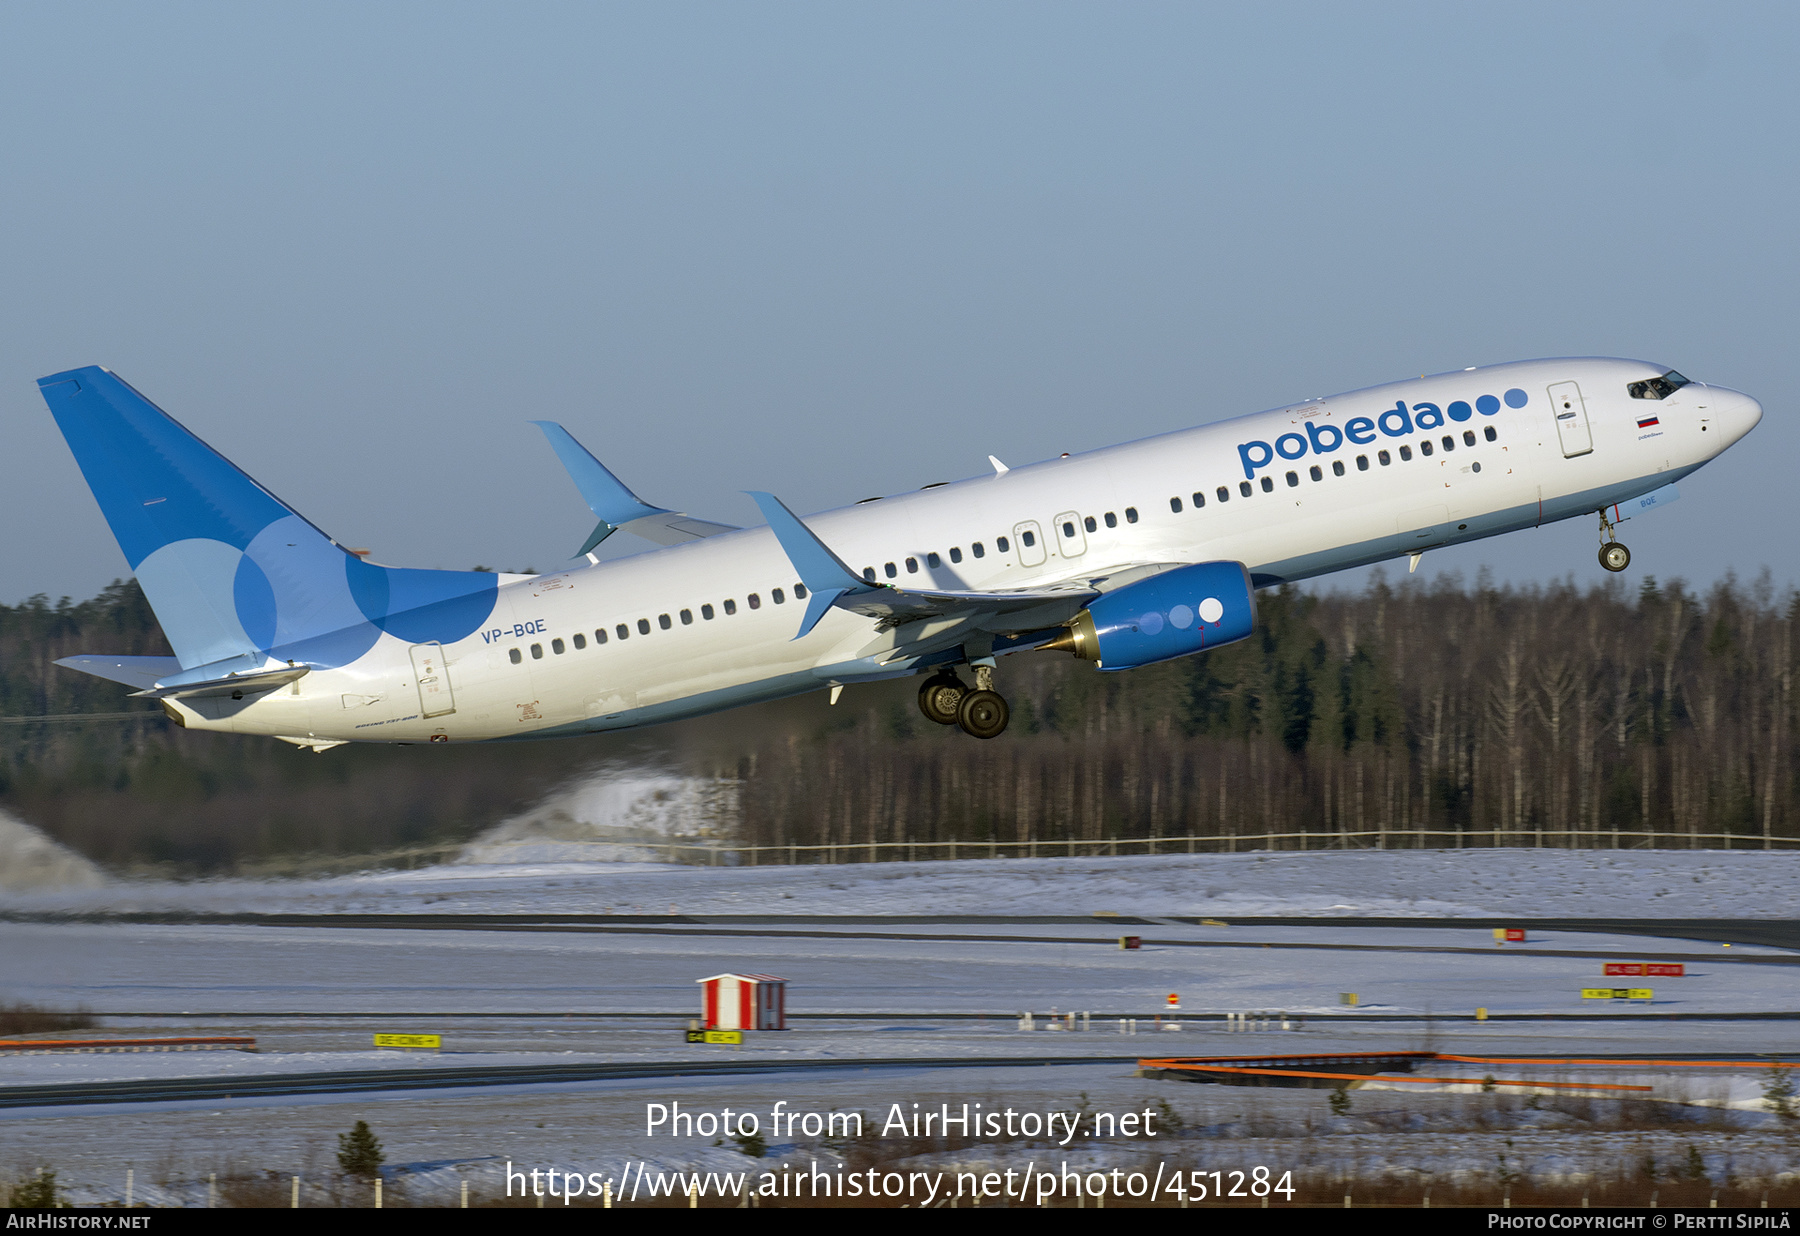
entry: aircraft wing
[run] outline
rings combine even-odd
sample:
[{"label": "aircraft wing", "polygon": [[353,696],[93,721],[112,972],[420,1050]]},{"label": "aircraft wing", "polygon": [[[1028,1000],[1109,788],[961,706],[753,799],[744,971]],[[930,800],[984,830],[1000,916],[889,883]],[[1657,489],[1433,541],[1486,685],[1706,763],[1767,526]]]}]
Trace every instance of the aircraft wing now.
[{"label": "aircraft wing", "polygon": [[617,526],[657,544],[667,546],[741,530],[736,526],[695,519],[679,512],[664,512],[654,516],[646,516]]},{"label": "aircraft wing", "polygon": [[1023,590],[1002,592],[917,589],[870,581],[858,576],[796,516],[771,493],[750,492],[809,592],[808,606],[796,639],[810,633],[827,610],[834,607],[877,619],[880,628],[888,631],[908,623],[938,619],[990,629],[1039,630],[1061,625],[1102,592],[1183,564],[1173,563],[1126,564],[1079,579]]},{"label": "aircraft wing", "polygon": [[735,526],[694,519],[684,514],[647,504],[617,478],[557,422],[535,421],[600,523],[575,556],[586,555],[615,531],[622,528],[654,543],[667,546],[738,530]]}]

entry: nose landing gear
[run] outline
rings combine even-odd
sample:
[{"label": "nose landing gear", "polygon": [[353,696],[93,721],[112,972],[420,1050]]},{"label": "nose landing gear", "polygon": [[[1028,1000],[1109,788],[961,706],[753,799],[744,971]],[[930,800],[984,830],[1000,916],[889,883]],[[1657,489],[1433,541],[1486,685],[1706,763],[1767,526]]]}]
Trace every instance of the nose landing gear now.
[{"label": "nose landing gear", "polygon": [[1630,565],[1631,554],[1628,548],[1616,540],[1616,530],[1614,524],[1608,519],[1604,507],[1599,513],[1601,535],[1605,538],[1599,550],[1598,559],[1601,566],[1609,572],[1622,572]]}]

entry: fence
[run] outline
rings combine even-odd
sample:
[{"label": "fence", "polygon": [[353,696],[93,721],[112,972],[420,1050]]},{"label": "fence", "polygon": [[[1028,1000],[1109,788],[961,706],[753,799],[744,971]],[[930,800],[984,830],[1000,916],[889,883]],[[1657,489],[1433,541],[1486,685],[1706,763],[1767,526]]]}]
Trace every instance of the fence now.
[{"label": "fence", "polygon": [[[967,840],[761,845],[740,845],[730,842],[690,843],[632,843],[662,854],[666,861],[694,865],[787,865],[895,861],[932,861],[977,859],[1219,853],[1250,851],[1333,849],[1463,849],[1484,848],[1631,849],[1764,849],[1800,845],[1800,838],[1746,834],[1625,831],[1558,833],[1530,829],[1469,832],[1426,829],[1378,829],[1359,831],[1305,831],[1122,838],[1044,839],[1021,841]],[[1437,844],[1427,844],[1427,838],[1445,839]],[[1479,845],[1472,838],[1491,839]]]}]

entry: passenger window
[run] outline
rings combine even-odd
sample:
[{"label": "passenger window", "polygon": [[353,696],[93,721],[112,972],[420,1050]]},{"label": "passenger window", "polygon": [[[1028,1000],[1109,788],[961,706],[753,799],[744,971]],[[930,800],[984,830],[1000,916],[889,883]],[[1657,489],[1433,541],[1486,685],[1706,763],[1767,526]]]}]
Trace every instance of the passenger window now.
[{"label": "passenger window", "polygon": [[1322,480],[1323,476],[1322,469],[1317,465],[1312,465],[1309,470],[1309,474],[1312,480],[1316,482]]},{"label": "passenger window", "polygon": [[1008,538],[1004,536],[996,537],[996,545],[999,552],[1004,553],[1010,552],[1010,544]]},{"label": "passenger window", "polygon": [[1465,445],[1470,446],[1474,446],[1477,440],[1475,434],[1472,430],[1465,430],[1463,433],[1463,440]]},{"label": "passenger window", "polygon": [[905,559],[905,564],[908,574],[917,573],[918,569],[918,564],[916,558],[909,557]]},{"label": "passenger window", "polygon": [[1094,533],[1097,529],[1097,522],[1094,517],[1090,516],[1083,519],[1085,530],[1089,533]]},{"label": "passenger window", "polygon": [[1252,495],[1252,486],[1249,480],[1239,482],[1239,488],[1241,495],[1247,497]]},{"label": "passenger window", "polygon": [[1035,535],[1031,530],[1027,530],[1022,533],[1021,538],[1024,546],[1028,548],[1035,546]]},{"label": "passenger window", "polygon": [[[934,570],[941,567],[941,559],[939,554],[935,552],[929,552],[927,556],[927,564],[928,568]],[[803,595],[797,585],[796,592],[797,597]]]},{"label": "passenger window", "polygon": [[683,625],[691,625],[693,621],[693,615],[691,610],[683,608],[678,614]]},{"label": "passenger window", "polygon": [[608,632],[603,628],[599,628],[594,631],[595,641],[597,645],[605,645],[608,641]]},{"label": "passenger window", "polygon": [[1332,466],[1334,476],[1343,477],[1346,471],[1343,461],[1341,460],[1334,460]]},{"label": "passenger window", "polygon": [[1399,455],[1402,461],[1410,461],[1412,457],[1411,447],[1408,445],[1402,445],[1399,449]]},{"label": "passenger window", "polygon": [[1195,509],[1203,508],[1206,502],[1204,491],[1197,491],[1192,494],[1192,504]]},{"label": "passenger window", "polygon": [[734,599],[726,599],[723,603],[724,612],[727,616],[734,615],[737,611],[737,605]]},{"label": "passenger window", "polygon": [[771,598],[775,604],[785,604],[785,595],[783,589],[779,588],[772,589]]},{"label": "passenger window", "polygon": [[542,659],[543,655],[543,650],[541,644],[533,643],[530,647],[530,652],[533,659]]},{"label": "passenger window", "polygon": [[864,567],[863,575],[866,581],[871,583],[876,582],[877,578],[875,567]]},{"label": "passenger window", "polygon": [[671,629],[672,625],[671,617],[668,613],[664,613],[658,616],[658,624],[661,629],[666,630]]},{"label": "passenger window", "polygon": [[1358,455],[1356,459],[1357,466],[1359,471],[1367,471],[1370,467],[1367,455]]},{"label": "passenger window", "polygon": [[1075,524],[1073,520],[1065,520],[1062,524],[1062,534],[1067,538],[1074,538],[1076,534]]},{"label": "passenger window", "polygon": [[950,559],[952,563],[960,563],[963,557],[961,547],[952,547],[950,551]]},{"label": "passenger window", "polygon": [[564,642],[561,638],[553,638],[551,645],[552,652],[557,655],[563,655],[566,650],[566,646]]},{"label": "passenger window", "polygon": [[974,542],[971,546],[971,550],[974,556],[979,559],[985,556],[985,550],[982,542]]},{"label": "passenger window", "polygon": [[1268,476],[1263,476],[1260,480],[1261,488],[1265,493],[1273,491],[1274,485],[1273,478]]},{"label": "passenger window", "polygon": [[638,633],[647,635],[651,630],[649,621],[646,619],[639,619],[637,622]]},{"label": "passenger window", "polygon": [[628,639],[630,634],[628,625],[621,623],[616,625],[615,630],[618,639],[622,641]]},{"label": "passenger window", "polygon": [[1219,502],[1223,503],[1229,501],[1230,492],[1228,488],[1224,486],[1219,486],[1216,491],[1216,495]]},{"label": "passenger window", "polygon": [[[897,577],[897,567],[895,563],[890,561],[884,565],[884,571],[887,578],[892,579]],[[752,608],[757,607],[753,605]]]},{"label": "passenger window", "polygon": [[516,665],[522,663],[522,655],[520,650],[516,647],[509,650],[509,659],[511,663]]},{"label": "passenger window", "polygon": [[1104,516],[1105,525],[1109,528],[1117,528],[1117,519],[1115,514],[1111,512],[1107,512]]},{"label": "passenger window", "polygon": [[1497,440],[1497,433],[1495,427],[1491,426],[1487,426],[1484,430],[1484,436],[1487,441],[1492,442]]},{"label": "passenger window", "polygon": [[747,595],[747,603],[750,609],[755,610],[759,609],[761,605],[760,595],[752,593]]},{"label": "passenger window", "polygon": [[1433,454],[1433,443],[1429,439],[1420,441],[1420,451],[1422,456],[1429,456]]},{"label": "passenger window", "polygon": [[576,650],[582,650],[586,648],[587,644],[586,638],[584,634],[578,633],[572,636],[573,645]]},{"label": "passenger window", "polygon": [[1180,513],[1183,509],[1182,500],[1178,497],[1172,497],[1169,501],[1171,511],[1174,513]]},{"label": "passenger window", "polygon": [[701,608],[701,616],[703,620],[710,621],[714,619],[715,613],[713,606],[710,604],[703,604]]},{"label": "passenger window", "polygon": [[1135,507],[1128,507],[1125,512],[1126,518],[1128,523],[1135,524],[1138,520],[1138,513]]},{"label": "passenger window", "polygon": [[1453,451],[1455,447],[1455,439],[1453,435],[1447,435],[1442,438],[1442,447],[1445,452]]},{"label": "passenger window", "polygon": [[1385,449],[1378,452],[1377,458],[1381,466],[1388,466],[1392,463],[1390,453]]},{"label": "passenger window", "polygon": [[1299,479],[1297,473],[1293,471],[1288,471],[1285,475],[1286,484],[1290,487],[1296,487],[1299,483]]},{"label": "passenger window", "polygon": [[806,587],[801,583],[796,583],[793,588],[793,594],[796,599],[805,599],[808,595]]}]

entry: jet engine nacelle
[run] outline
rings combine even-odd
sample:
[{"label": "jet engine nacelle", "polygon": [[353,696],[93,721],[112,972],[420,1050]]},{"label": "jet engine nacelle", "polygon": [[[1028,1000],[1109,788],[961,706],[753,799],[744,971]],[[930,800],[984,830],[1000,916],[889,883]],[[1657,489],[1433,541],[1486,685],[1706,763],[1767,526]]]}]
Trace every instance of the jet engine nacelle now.
[{"label": "jet engine nacelle", "polygon": [[1075,616],[1066,633],[1048,646],[1097,662],[1101,670],[1124,670],[1196,653],[1244,639],[1254,631],[1256,616],[1254,592],[1247,569],[1239,562],[1200,563],[1171,570],[1105,594]]}]

